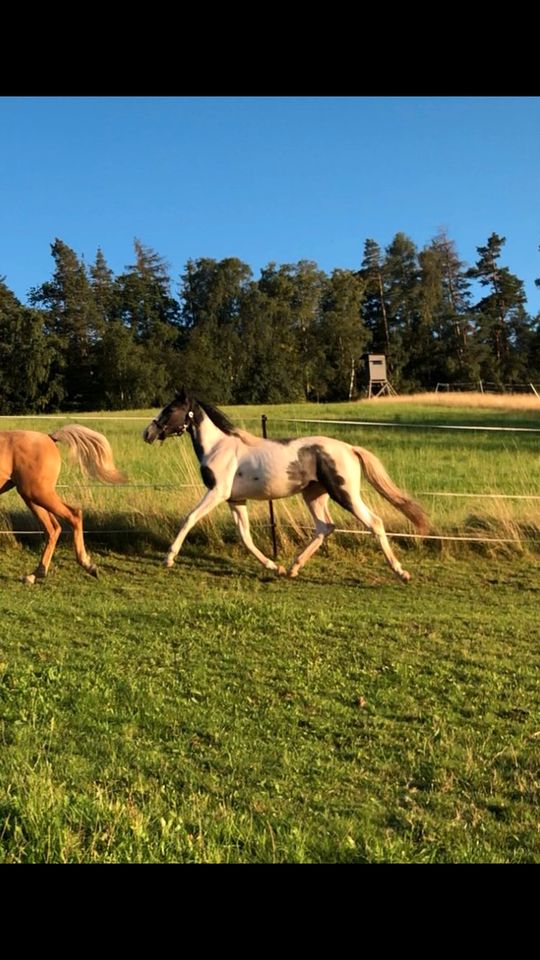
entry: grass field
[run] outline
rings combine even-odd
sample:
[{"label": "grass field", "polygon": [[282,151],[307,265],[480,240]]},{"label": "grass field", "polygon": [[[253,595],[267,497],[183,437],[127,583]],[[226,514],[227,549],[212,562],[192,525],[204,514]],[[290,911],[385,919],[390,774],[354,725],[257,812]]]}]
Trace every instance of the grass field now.
[{"label": "grass field", "polygon": [[[381,427],[313,426],[276,422],[288,416],[345,419],[540,427],[540,407],[434,407],[423,401],[267,409],[270,434],[332,433],[368,447],[382,457],[393,478],[429,505],[421,491],[471,492],[479,499],[431,498],[433,520],[440,531],[528,534],[515,544],[397,541],[394,548],[414,577],[406,588],[395,580],[371,538],[343,534],[318,553],[295,582],[271,577],[234,541],[226,509],[191,534],[172,572],[159,562],[181,513],[196,497],[198,480],[187,440],[148,449],[139,438],[145,420],[89,423],[109,436],[119,463],[137,486],[119,488],[88,487],[67,465],[60,478],[85,508],[88,544],[101,572],[98,582],[86,576],[74,562],[69,534],[63,537],[47,581],[28,588],[18,579],[35,565],[38,538],[3,536],[0,541],[2,632],[0,642],[0,862],[120,862],[289,863],[540,862],[539,805],[540,734],[538,501],[485,502],[485,492],[539,496],[538,434]],[[280,553],[290,558],[303,521],[292,500],[282,519]],[[0,528],[24,523],[13,493],[3,496]],[[228,410],[256,433],[261,409]],[[389,528],[405,530],[406,524],[372,495]],[[265,513],[254,526],[260,546],[270,549]],[[39,430],[80,418],[27,422]]]}]

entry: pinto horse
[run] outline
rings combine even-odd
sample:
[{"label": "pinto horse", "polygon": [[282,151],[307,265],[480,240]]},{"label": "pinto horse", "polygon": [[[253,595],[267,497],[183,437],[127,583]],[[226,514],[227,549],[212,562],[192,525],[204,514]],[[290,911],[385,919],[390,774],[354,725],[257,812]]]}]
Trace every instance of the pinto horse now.
[{"label": "pinto horse", "polygon": [[408,582],[411,574],[404,570],[392,551],[381,519],[367,507],[360,497],[361,471],[375,489],[409,519],[420,533],[427,533],[428,523],[422,507],[393,484],[379,459],[367,450],[332,438],[315,436],[281,440],[263,439],[235,427],[221,411],[207,403],[188,396],[183,387],[143,431],[143,439],[149,444],[189,432],[207,492],[186,517],[164,560],[166,566],[171,568],[189,530],[220,503],[227,502],[244,545],[263,566],[282,575],[286,573],[285,569],[263,554],[255,545],[251,537],[246,500],[272,500],[301,494],[315,522],[315,535],[305,549],[297,556],[287,574],[295,578],[302,567],[335,529],[328,508],[329,497],[350,512],[375,535],[392,570],[401,581]]},{"label": "pinto horse", "polygon": [[0,431],[0,494],[15,487],[22,498],[44,529],[47,539],[39,564],[33,573],[23,577],[24,582],[31,584],[46,576],[61,530],[60,518],[68,522],[73,529],[75,554],[78,562],[90,575],[97,577],[97,570],[86,551],[84,543],[82,513],[80,508],[69,506],[54,492],[61,466],[61,458],[56,442],[67,442],[72,458],[76,459],[83,472],[103,481],[117,483],[125,481],[124,475],[116,469],[110,444],[102,434],[80,425],[67,425],[51,434],[22,430]]}]

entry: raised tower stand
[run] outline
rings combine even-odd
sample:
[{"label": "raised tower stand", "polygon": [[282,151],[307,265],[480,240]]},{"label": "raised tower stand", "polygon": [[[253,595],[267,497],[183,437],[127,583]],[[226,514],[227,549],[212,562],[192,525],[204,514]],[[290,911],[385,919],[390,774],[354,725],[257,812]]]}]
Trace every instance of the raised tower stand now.
[{"label": "raised tower stand", "polygon": [[397,396],[397,393],[390,383],[387,378],[386,363],[385,355],[380,355],[368,354],[369,379],[368,399],[374,398],[386,395]]}]

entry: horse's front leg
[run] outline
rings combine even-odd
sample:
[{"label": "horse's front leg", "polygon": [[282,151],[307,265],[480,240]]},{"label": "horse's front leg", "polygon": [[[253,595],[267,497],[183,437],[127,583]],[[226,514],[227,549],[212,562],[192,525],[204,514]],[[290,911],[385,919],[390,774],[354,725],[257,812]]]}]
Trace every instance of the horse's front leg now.
[{"label": "horse's front leg", "polygon": [[248,551],[250,551],[263,566],[268,569],[276,572],[280,575],[286,575],[285,568],[264,555],[255,545],[251,536],[248,511],[245,504],[230,502],[229,505],[237,528],[241,538]]},{"label": "horse's front leg", "polygon": [[185,538],[194,525],[218,505],[228,499],[229,494],[229,490],[225,491],[216,487],[205,494],[201,500],[186,517],[163,562],[165,566],[169,568],[173,566],[175,558],[180,550]]}]

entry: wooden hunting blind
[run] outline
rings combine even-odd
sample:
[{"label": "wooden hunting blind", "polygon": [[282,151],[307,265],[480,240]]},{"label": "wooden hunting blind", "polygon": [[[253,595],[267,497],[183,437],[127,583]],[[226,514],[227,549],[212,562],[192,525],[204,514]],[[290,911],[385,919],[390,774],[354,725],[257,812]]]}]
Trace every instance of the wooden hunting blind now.
[{"label": "wooden hunting blind", "polygon": [[396,391],[389,382],[387,378],[386,355],[368,354],[369,382],[368,398],[373,398],[385,395],[397,395]]}]

